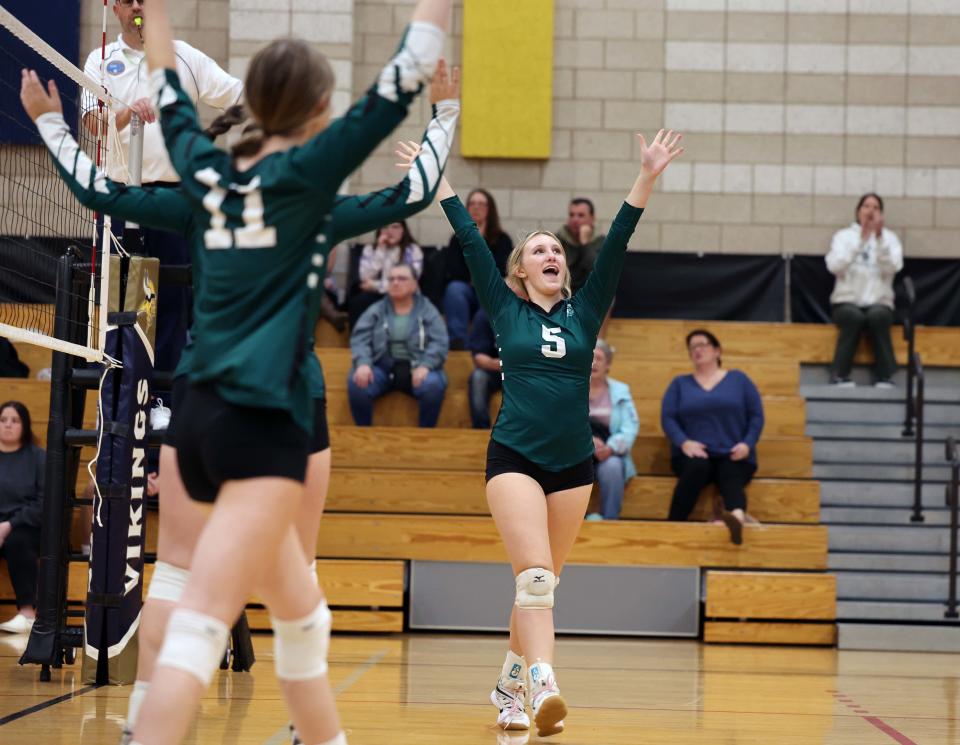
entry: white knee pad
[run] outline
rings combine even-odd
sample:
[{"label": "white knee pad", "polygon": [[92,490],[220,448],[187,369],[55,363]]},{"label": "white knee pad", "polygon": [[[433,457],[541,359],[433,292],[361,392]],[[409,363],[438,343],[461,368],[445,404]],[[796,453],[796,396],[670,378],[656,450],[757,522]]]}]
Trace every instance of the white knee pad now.
[{"label": "white knee pad", "polygon": [[332,616],[326,601],[321,601],[313,612],[307,616],[298,620],[286,621],[270,618],[274,634],[274,650],[276,675],[279,679],[296,681],[321,677],[327,673],[327,659],[332,622]]},{"label": "white knee pad", "polygon": [[229,627],[220,620],[199,612],[178,608],[170,616],[163,645],[157,660],[157,665],[179,669],[194,675],[205,686],[209,684],[223,657],[230,631]]},{"label": "white knee pad", "polygon": [[541,567],[535,567],[522,571],[516,578],[516,597],[515,604],[522,609],[550,609],[554,607],[554,592],[557,582],[555,575],[549,570]]},{"label": "white knee pad", "polygon": [[179,601],[190,576],[190,570],[180,568],[166,562],[156,561],[146,598],[150,600],[157,600],[175,603]]}]

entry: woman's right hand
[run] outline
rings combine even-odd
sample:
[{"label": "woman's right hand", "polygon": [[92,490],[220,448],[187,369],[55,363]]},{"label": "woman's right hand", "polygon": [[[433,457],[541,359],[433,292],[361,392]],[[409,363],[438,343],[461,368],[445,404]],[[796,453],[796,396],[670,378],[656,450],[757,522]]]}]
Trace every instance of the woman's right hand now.
[{"label": "woman's right hand", "polygon": [[353,378],[354,383],[361,389],[366,389],[373,381],[374,377],[372,368],[368,365],[359,365],[355,371]]},{"label": "woman's right hand", "polygon": [[681,449],[684,455],[690,458],[709,458],[705,444],[692,440],[687,440],[681,445]]}]

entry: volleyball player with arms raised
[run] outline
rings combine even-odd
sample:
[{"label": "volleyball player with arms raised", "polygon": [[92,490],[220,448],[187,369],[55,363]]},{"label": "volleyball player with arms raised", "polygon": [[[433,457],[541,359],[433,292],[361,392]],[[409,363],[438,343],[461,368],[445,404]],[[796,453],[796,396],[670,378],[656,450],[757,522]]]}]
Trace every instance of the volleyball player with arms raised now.
[{"label": "volleyball player with arms raised", "polygon": [[195,312],[197,339],[190,357],[190,385],[182,408],[192,413],[177,431],[178,460],[184,483],[193,499],[216,503],[195,552],[190,577],[171,619],[133,738],[144,745],[181,742],[202,693],[219,663],[230,625],[254,590],[265,599],[273,617],[276,670],[295,722],[306,743],[345,743],[325,671],[331,614],[309,574],[294,526],[307,463],[308,435],[314,425],[305,353],[311,294],[319,287],[325,253],[316,247],[328,245],[332,234],[329,215],[338,185],[403,118],[411,100],[435,69],[449,15],[449,0],[420,0],[400,49],[366,98],[327,129],[332,78],[327,60],[306,44],[292,39],[272,43],[252,59],[246,81],[246,100],[264,135],[236,160],[203,137],[194,107],[181,88],[174,69],[172,38],[164,0],[154,0],[146,47],[167,148],[197,215],[190,239],[203,245],[204,263]]},{"label": "volleyball player with arms raised", "polygon": [[443,209],[460,243],[480,302],[488,314],[498,340],[503,378],[503,402],[488,445],[486,473],[488,503],[516,577],[515,606],[511,614],[509,650],[491,700],[500,710],[498,724],[505,729],[527,729],[530,721],[524,709],[527,691],[539,736],[560,733],[568,708],[560,693],[553,670],[554,647],[553,604],[558,578],[584,518],[593,482],[593,441],[589,423],[589,383],[594,348],[602,321],[614,298],[628,243],[660,173],[682,152],[680,135],[661,130],[649,145],[640,134],[641,171],[613,223],[585,286],[571,298],[569,273],[560,241],[548,231],[535,231],[514,248],[508,260],[505,284],[480,232],[444,178],[438,194]]}]

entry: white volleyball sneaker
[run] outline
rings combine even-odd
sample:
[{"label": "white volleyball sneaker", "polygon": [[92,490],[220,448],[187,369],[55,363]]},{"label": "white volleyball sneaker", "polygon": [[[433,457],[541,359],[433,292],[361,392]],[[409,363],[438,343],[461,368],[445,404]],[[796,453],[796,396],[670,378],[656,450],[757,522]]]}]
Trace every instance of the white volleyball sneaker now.
[{"label": "white volleyball sneaker", "polygon": [[567,714],[567,706],[559,691],[551,665],[541,662],[537,662],[530,666],[529,670],[531,707],[537,729],[538,736],[544,737],[560,733],[564,728],[564,719]]}]

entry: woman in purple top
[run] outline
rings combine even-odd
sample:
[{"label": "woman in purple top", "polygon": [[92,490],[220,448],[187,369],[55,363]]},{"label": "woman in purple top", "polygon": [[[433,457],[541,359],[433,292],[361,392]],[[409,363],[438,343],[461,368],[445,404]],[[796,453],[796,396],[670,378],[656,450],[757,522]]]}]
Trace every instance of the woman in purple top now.
[{"label": "woman in purple top", "polygon": [[661,416],[663,430],[672,443],[671,465],[678,478],[669,513],[669,520],[686,520],[693,508],[703,488],[712,482],[718,485],[725,509],[721,516],[730,531],[732,542],[739,545],[742,541],[742,530],[745,519],[746,501],[745,487],[757,469],[755,448],[764,424],[762,401],[756,387],[746,374],[738,370],[723,370],[720,343],[710,331],[698,329],[687,334],[686,341],[694,373],[675,377],[664,394]]}]

